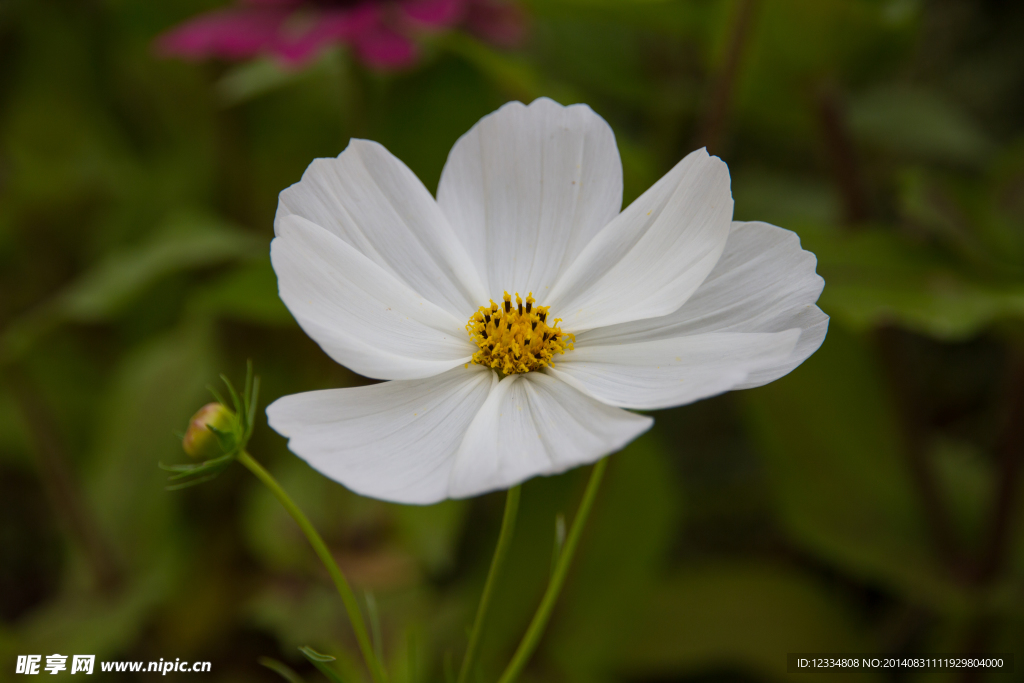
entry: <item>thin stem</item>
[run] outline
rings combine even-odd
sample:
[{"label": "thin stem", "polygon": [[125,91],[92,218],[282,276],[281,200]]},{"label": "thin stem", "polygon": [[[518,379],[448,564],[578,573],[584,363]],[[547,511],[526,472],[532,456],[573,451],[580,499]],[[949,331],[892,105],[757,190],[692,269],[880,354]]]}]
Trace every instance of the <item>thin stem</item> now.
[{"label": "thin stem", "polygon": [[739,0],[732,21],[725,55],[719,72],[715,78],[714,88],[705,111],[696,142],[696,147],[705,146],[712,153],[720,153],[719,144],[725,129],[743,56],[750,41],[756,12],[758,7],[758,0]]},{"label": "thin stem", "polygon": [[848,227],[856,226],[870,218],[870,203],[863,176],[847,121],[847,114],[838,86],[830,82],[825,82],[819,88],[816,94],[817,113],[822,130],[827,155],[842,202],[844,224]]},{"label": "thin stem", "polygon": [[1011,350],[1007,372],[1006,411],[1003,428],[996,447],[999,458],[999,481],[986,546],[976,571],[976,582],[983,585],[992,581],[1003,571],[1016,517],[1017,500],[1020,489],[1018,481],[1024,461],[1024,353],[1016,349]]},{"label": "thin stem", "polygon": [[567,574],[577,545],[596,496],[607,462],[606,458],[596,463],[593,469],[577,513],[562,551],[559,557],[547,589],[535,614],[523,638],[498,683],[512,683],[519,675],[528,662],[542,637]]},{"label": "thin stem", "polygon": [[71,540],[79,546],[92,573],[97,587],[103,593],[114,593],[123,586],[124,578],[116,553],[95,517],[95,513],[86,502],[70,464],[70,458],[59,432],[54,416],[50,408],[18,367],[14,366],[5,373],[12,389],[13,398],[23,414],[31,438],[34,443],[42,481],[58,516],[65,525]]},{"label": "thin stem", "polygon": [[499,576],[513,538],[521,490],[519,485],[508,490],[502,525],[498,540],[478,608],[476,616],[458,678],[458,683],[464,683],[468,680],[477,652],[490,602]]},{"label": "thin stem", "polygon": [[908,462],[910,474],[920,500],[935,551],[942,564],[956,579],[963,580],[969,572],[956,539],[947,503],[941,493],[932,461],[927,454],[927,435],[923,417],[920,411],[920,402],[913,389],[913,380],[907,364],[907,354],[902,345],[899,333],[895,328],[883,326],[876,331],[876,339],[883,368],[886,372],[900,422],[904,449]]},{"label": "thin stem", "polygon": [[375,683],[385,683],[387,677],[380,662],[375,656],[357,600],[351,588],[323,540],[309,520],[267,470],[254,460],[251,455],[243,451],[237,459],[267,486],[303,531],[312,547],[323,563],[334,582],[346,609],[364,659]]},{"label": "thin stem", "polygon": [[[991,587],[1005,569],[1008,551],[1015,532],[1013,527],[1017,512],[1017,500],[1020,488],[1019,479],[1024,461],[1024,356],[1020,349],[1011,349],[1010,353],[1006,392],[1006,410],[1002,432],[996,445],[1000,461],[1000,476],[986,546],[974,570],[973,582],[983,589]],[[982,654],[988,651],[996,623],[991,613],[978,615],[971,626],[962,652],[973,654]],[[965,670],[961,676],[963,683],[972,683],[981,679],[982,674]]]}]

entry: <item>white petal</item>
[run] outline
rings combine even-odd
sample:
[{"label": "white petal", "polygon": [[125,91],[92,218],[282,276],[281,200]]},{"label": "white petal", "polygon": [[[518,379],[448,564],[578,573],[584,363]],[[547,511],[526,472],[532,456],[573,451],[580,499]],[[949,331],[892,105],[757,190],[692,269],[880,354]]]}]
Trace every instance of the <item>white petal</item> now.
[{"label": "white petal", "polygon": [[686,404],[742,386],[755,370],[785,361],[793,351],[800,336],[800,329],[776,333],[711,333],[616,345],[585,345],[568,353],[546,371],[606,404],[637,409],[657,409]]},{"label": "white petal", "polygon": [[536,475],[557,473],[585,463],[589,463],[618,450],[649,428],[653,423],[652,419],[605,405],[542,373],[533,372],[506,377],[496,385],[468,430],[450,475],[449,496],[468,497],[492,490],[507,488]]},{"label": "white petal", "polygon": [[423,298],[340,238],[299,216],[286,216],[277,222],[278,237],[271,244],[271,261],[278,276],[280,296],[305,331],[336,361],[365,376],[383,379],[412,379],[432,376],[469,361],[476,348],[469,339],[464,322]]},{"label": "white petal", "polygon": [[490,297],[499,300],[503,291],[534,294],[542,303],[558,275],[571,263],[593,236],[621,210],[622,170],[613,132],[606,122],[586,105],[562,106],[544,97],[527,106],[512,101],[482,120],[456,142],[445,165],[438,188],[438,203],[477,264],[486,264],[484,277]]},{"label": "white petal", "polygon": [[813,254],[801,249],[798,236],[793,232],[761,222],[734,222],[723,254],[713,271],[688,301],[678,310],[666,316],[591,330],[577,336],[577,346],[621,344],[712,332],[778,332],[795,328],[803,330],[793,353],[785,361],[755,370],[739,388],[758,386],[775,380],[791,371],[821,346],[827,330],[828,318],[815,304],[825,283],[815,272],[816,259]]},{"label": "white petal", "polygon": [[388,382],[364,387],[318,391],[282,397],[268,407],[267,414],[271,427],[289,439],[289,448],[322,473],[360,494],[401,503],[430,504],[448,497],[449,475],[459,446],[469,426],[498,379],[494,372],[473,364],[469,369],[457,368],[440,376],[422,380]]},{"label": "white petal", "polygon": [[308,167],[301,180],[281,193],[275,224],[279,235],[281,220],[290,215],[301,216],[333,233],[429,301],[464,320],[486,301],[486,291],[468,255],[430,194],[411,170],[379,144],[365,140],[352,140],[344,152],[336,158],[317,159]]},{"label": "white petal", "polygon": [[720,159],[709,156],[703,148],[690,154],[595,236],[557,282],[542,304],[550,305],[552,314],[564,320],[562,328],[573,333],[623,322],[666,315],[678,309],[700,285],[716,264],[726,243],[733,209],[728,169]]}]

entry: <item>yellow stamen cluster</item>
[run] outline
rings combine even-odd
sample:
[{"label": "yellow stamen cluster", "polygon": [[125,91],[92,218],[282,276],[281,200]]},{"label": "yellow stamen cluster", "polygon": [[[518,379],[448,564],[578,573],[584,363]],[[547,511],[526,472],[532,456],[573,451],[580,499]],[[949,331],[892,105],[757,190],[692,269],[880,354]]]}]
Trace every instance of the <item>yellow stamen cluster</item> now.
[{"label": "yellow stamen cluster", "polygon": [[496,370],[504,375],[528,372],[552,365],[553,355],[573,348],[574,335],[562,333],[558,326],[561,319],[548,320],[548,307],[534,307],[535,300],[531,293],[524,302],[518,292],[515,297],[516,303],[512,304],[511,295],[505,291],[502,304],[497,304],[492,300],[489,306],[482,306],[470,319],[466,328],[473,342],[481,349],[472,356],[473,362]]}]

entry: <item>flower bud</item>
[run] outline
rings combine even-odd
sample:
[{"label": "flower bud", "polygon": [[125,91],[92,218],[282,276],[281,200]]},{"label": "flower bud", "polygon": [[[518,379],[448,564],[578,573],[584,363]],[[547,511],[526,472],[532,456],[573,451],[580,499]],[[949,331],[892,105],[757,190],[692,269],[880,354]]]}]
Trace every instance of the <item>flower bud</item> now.
[{"label": "flower bud", "polygon": [[219,437],[208,427],[212,427],[220,432],[233,433],[236,422],[236,415],[221,403],[213,402],[202,407],[190,420],[188,428],[183,439],[183,448],[189,456],[202,459],[212,459],[225,454],[226,450]]}]

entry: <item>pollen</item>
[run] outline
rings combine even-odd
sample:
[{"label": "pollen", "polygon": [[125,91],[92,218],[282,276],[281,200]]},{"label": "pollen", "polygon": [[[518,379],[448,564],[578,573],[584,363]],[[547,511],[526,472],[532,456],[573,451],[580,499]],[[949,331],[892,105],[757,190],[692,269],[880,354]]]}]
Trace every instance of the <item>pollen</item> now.
[{"label": "pollen", "polygon": [[471,316],[466,327],[471,339],[480,348],[472,357],[473,362],[494,369],[503,375],[520,374],[551,366],[553,357],[573,348],[574,336],[562,332],[558,326],[562,319],[549,319],[548,307],[535,305],[536,301],[530,293],[524,301],[517,292],[514,305],[511,294],[505,292],[501,303],[490,302],[490,306],[483,306]]}]

